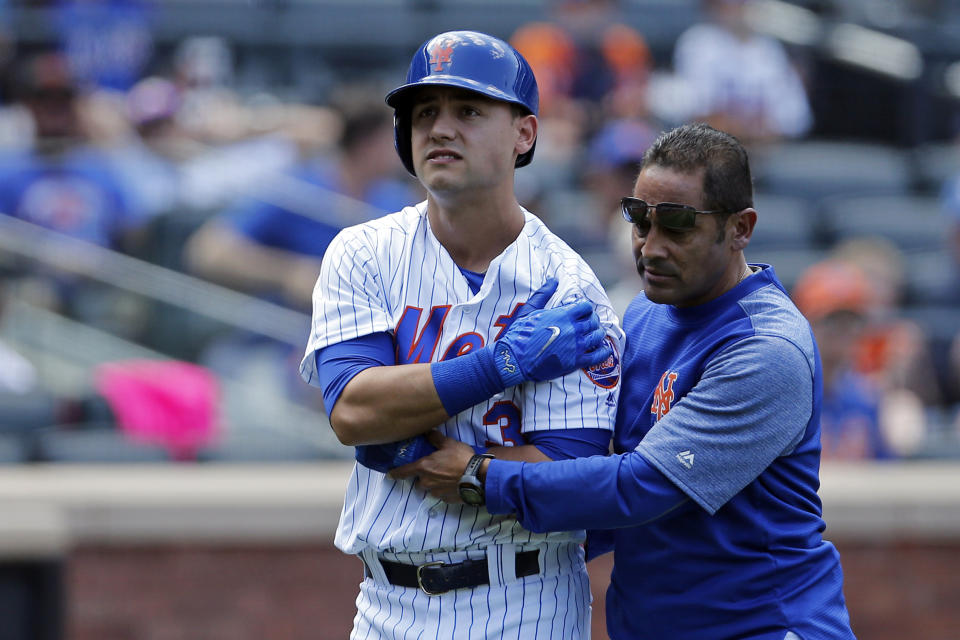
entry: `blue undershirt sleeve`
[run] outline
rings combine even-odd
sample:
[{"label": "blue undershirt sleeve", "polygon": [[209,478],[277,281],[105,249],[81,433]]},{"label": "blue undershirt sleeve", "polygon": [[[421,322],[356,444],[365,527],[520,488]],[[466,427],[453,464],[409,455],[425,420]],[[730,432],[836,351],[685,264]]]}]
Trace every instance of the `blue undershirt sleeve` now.
[{"label": "blue undershirt sleeve", "polygon": [[533,532],[560,531],[579,529],[606,529],[641,525],[654,520],[674,510],[688,500],[687,496],[636,452],[535,464],[491,459],[486,476],[485,487],[488,512],[495,514],[514,514],[521,525]]},{"label": "blue undershirt sleeve", "polygon": [[608,454],[611,435],[611,431],[605,429],[585,428],[580,429],[545,430],[541,431],[524,432],[523,436],[527,444],[531,444],[552,460],[560,460]]},{"label": "blue undershirt sleeve", "polygon": [[316,352],[316,367],[323,392],[324,405],[329,417],[343,390],[353,377],[365,369],[375,366],[383,366],[395,364],[395,351],[393,339],[388,332],[378,332],[330,345],[321,349]]}]

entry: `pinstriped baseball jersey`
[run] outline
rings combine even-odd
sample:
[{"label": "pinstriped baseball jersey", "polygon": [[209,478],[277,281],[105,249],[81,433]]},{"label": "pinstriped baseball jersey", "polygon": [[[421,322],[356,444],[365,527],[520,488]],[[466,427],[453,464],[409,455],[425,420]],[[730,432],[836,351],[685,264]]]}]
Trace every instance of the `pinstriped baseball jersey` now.
[{"label": "pinstriped baseball jersey", "polygon": [[[587,264],[534,215],[524,211],[525,224],[518,238],[490,263],[479,292],[474,294],[456,264],[431,231],[424,202],[382,218],[343,230],[328,248],[314,293],[313,325],[300,373],[307,382],[317,383],[314,353],[322,347],[377,332],[392,332],[397,342],[397,364],[438,361],[490,344],[507,327],[522,303],[551,276],[559,279],[559,287],[548,307],[583,296],[594,303],[616,355],[603,365],[546,382],[521,384],[453,417],[439,427],[443,433],[471,445],[523,444],[522,432],[586,428],[613,429],[619,385],[619,358],[623,345],[623,334],[605,293]],[[512,517],[492,516],[483,508],[447,504],[416,488],[412,480],[397,480],[356,464],[346,491],[345,503],[335,542],[342,551],[357,554],[367,548],[410,552],[477,548],[505,542],[528,547],[547,542],[580,542],[583,531],[534,534],[522,529]]]}]

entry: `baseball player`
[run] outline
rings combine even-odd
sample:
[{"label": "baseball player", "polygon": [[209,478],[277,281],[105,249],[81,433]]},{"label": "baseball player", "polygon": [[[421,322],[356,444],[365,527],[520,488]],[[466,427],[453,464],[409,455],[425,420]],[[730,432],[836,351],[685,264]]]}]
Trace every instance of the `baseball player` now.
[{"label": "baseball player", "polygon": [[[326,252],[314,294],[313,327],[300,372],[306,381],[322,388],[331,423],[341,442],[358,448],[335,543],[343,552],[361,555],[365,569],[351,638],[589,638],[590,594],[581,545],[583,530],[536,534],[523,529],[513,517],[491,516],[485,509],[476,470],[487,457],[536,462],[607,453],[615,417],[623,334],[600,283],[582,259],[516,201],[513,170],[531,162],[536,141],[538,98],[536,82],[528,63],[506,42],[478,32],[454,31],[432,37],[413,55],[406,83],[387,94],[386,101],[395,111],[395,146],[406,169],[420,180],[428,195],[426,201],[339,233]],[[435,429],[470,446],[476,453],[458,473],[460,504],[451,505],[417,487],[414,478],[396,479],[385,473],[433,449],[421,435]]]}]

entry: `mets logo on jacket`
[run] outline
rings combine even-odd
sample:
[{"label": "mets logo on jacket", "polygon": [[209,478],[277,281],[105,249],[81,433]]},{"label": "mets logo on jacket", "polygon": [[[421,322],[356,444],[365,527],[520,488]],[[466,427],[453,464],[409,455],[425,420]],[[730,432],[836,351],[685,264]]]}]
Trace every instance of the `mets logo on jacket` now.
[{"label": "mets logo on jacket", "polygon": [[672,371],[665,371],[659,381],[655,390],[653,400],[650,411],[657,416],[657,420],[659,420],[668,413],[671,408],[675,398],[673,386],[678,376],[678,372]]}]

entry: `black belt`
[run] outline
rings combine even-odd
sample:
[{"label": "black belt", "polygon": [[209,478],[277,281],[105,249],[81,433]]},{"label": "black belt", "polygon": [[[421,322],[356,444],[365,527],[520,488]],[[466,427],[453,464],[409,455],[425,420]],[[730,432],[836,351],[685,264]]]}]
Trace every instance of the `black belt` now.
[{"label": "black belt", "polygon": [[[488,561],[484,559],[470,560],[454,564],[446,564],[442,562],[430,562],[419,565],[414,565],[380,560],[388,581],[393,585],[420,589],[429,595],[438,595],[451,590],[476,587],[489,583]],[[517,578],[538,574],[540,570],[538,558],[539,550],[518,552],[515,556],[515,574]],[[369,569],[365,566],[366,573],[370,575]]]}]

